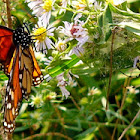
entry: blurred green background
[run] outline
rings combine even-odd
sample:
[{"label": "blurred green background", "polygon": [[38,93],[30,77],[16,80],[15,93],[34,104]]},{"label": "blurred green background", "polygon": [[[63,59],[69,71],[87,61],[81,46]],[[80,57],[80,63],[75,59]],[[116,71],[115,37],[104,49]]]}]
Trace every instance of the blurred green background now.
[{"label": "blurred green background", "polygon": [[[127,33],[127,35],[122,37],[120,34],[116,36],[115,45],[121,42],[123,47],[118,48],[114,51],[113,72],[109,100],[109,109],[106,111],[106,97],[108,87],[110,54],[108,53],[102,54],[98,52],[98,48],[90,49],[87,56],[83,59],[84,64],[76,66],[71,69],[72,73],[78,75],[80,78],[71,77],[75,80],[67,88],[71,94],[68,99],[62,98],[62,94],[60,90],[57,86],[57,81],[54,77],[49,83],[45,81],[37,87],[32,87],[31,97],[28,102],[24,100],[20,110],[19,116],[16,119],[16,128],[13,137],[14,140],[25,139],[33,139],[38,140],[42,139],[53,140],[61,140],[65,139],[72,140],[72,139],[79,140],[110,140],[113,134],[114,139],[116,139],[120,136],[123,131],[130,123],[138,111],[139,109],[138,104],[140,100],[140,78],[128,77],[131,75],[135,77],[139,75],[140,71],[137,69],[133,69],[133,61],[136,56],[139,55],[140,41],[139,37],[134,36],[132,41],[132,34]],[[32,18],[32,11],[28,7],[24,0],[11,1],[12,13],[11,11],[13,22],[13,28],[17,27],[24,22],[32,23],[29,28],[33,28],[38,19]],[[140,115],[135,121],[131,128],[128,130],[123,139],[132,140],[132,139],[139,140],[140,138]],[[6,6],[4,2],[0,0],[0,10],[1,14],[0,21],[1,25],[7,26]],[[128,0],[128,6],[133,12],[140,13],[140,0]],[[1,70],[0,72],[0,88],[1,94],[3,94],[5,86],[5,80],[9,80]],[[63,16],[57,24],[56,27],[62,24],[62,21],[69,21],[69,17],[73,14],[71,12],[67,12],[65,16]],[[45,75],[45,67],[44,62],[37,59],[40,66]],[[55,18],[53,16],[50,22],[54,22]],[[35,103],[33,107],[28,103]],[[107,51],[107,48],[103,48],[103,51]],[[2,121],[2,114],[0,114],[0,118]],[[2,103],[2,95],[0,97]]]}]

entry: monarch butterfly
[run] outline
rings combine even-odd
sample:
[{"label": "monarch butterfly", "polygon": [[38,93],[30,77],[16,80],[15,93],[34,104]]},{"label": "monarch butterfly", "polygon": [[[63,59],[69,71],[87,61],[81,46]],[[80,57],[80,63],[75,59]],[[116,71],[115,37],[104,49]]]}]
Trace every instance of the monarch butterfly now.
[{"label": "monarch butterfly", "polygon": [[4,127],[4,131],[8,133],[12,133],[14,131],[15,127],[15,118],[17,117],[21,103],[23,98],[28,99],[28,97],[31,91],[31,85],[35,86],[41,83],[44,79],[36,60],[34,54],[32,47],[32,41],[31,37],[27,31],[26,33],[24,27],[20,27],[15,30],[13,30],[3,26],[0,26],[0,63],[2,64],[2,68],[4,72],[8,77],[9,78],[7,86],[6,91],[5,99],[3,108],[4,110],[4,119],[3,123]]}]

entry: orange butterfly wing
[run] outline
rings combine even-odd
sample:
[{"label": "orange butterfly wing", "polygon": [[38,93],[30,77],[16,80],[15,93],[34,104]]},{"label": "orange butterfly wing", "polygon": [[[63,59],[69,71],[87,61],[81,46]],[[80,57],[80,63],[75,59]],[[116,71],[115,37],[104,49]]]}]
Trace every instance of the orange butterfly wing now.
[{"label": "orange butterfly wing", "polygon": [[5,100],[4,113],[4,127],[6,132],[10,133],[14,131],[15,127],[15,119],[18,114],[20,106],[20,104],[22,100],[22,98],[28,99],[28,97],[31,91],[31,85],[33,85],[35,86],[39,84],[43,81],[43,77],[42,72],[41,72],[34,55],[34,53],[31,46],[29,48],[22,50],[21,46],[20,45],[19,50],[17,48],[16,50],[10,64],[9,65],[8,70],[12,70],[10,72],[10,76],[7,87]]},{"label": "orange butterfly wing", "polygon": [[14,56],[11,62],[12,64],[13,62],[12,68],[10,72],[10,76],[9,78],[7,87],[6,92],[4,108],[4,128],[5,132],[9,132],[9,133],[13,132],[13,131],[15,128],[15,119],[18,114],[18,112],[21,100],[22,100],[22,94],[19,82],[19,52],[17,48],[14,53]]},{"label": "orange butterfly wing", "polygon": [[30,49],[30,52],[33,60],[34,66],[33,77],[33,81],[32,85],[36,86],[37,85],[41,83],[44,79],[41,71],[39,67],[35,57],[34,54],[32,47],[28,48]]}]

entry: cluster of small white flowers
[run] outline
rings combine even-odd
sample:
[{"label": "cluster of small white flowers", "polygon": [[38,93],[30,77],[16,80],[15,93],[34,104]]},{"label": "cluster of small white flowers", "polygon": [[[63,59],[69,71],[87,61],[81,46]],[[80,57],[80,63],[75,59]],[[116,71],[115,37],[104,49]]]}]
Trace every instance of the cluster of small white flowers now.
[{"label": "cluster of small white flowers", "polygon": [[[33,31],[32,35],[34,40],[35,40],[35,47],[37,51],[41,51],[45,54],[47,54],[49,50],[53,50],[58,52],[56,53],[63,53],[69,46],[68,44],[72,42],[76,42],[76,45],[70,45],[71,49],[62,57],[68,57],[72,55],[72,54],[76,54],[78,57],[82,57],[85,51],[84,46],[87,43],[93,43],[93,40],[90,39],[93,37],[91,37],[89,32],[85,25],[87,22],[85,18],[83,21],[83,12],[85,12],[86,13],[90,8],[92,12],[93,11],[102,11],[103,7],[101,1],[100,3],[95,0],[76,0],[78,1],[72,0],[58,0],[60,1],[54,0],[25,0],[25,1],[33,12],[32,12],[38,19],[37,25]],[[50,21],[51,18],[53,14],[54,13],[61,16],[66,13],[66,11],[71,8],[72,9],[73,8],[73,18],[72,22],[64,21],[63,22],[63,26],[59,26],[58,25],[57,30]],[[70,79],[69,77],[69,82],[66,83],[64,79],[64,73],[61,74],[57,76],[58,84],[61,90],[63,95],[67,98],[70,94],[68,90],[64,87],[68,84],[70,85],[73,83],[76,87],[76,84],[71,77]],[[47,61],[43,63],[48,66],[51,61],[52,61],[53,57],[49,57],[48,59],[42,59]],[[54,38],[54,31],[58,31],[58,34],[62,34],[56,39],[52,40],[50,37]],[[118,4],[125,1],[126,0],[119,0]],[[94,15],[90,15],[90,17],[94,17]],[[75,11],[79,11],[76,14]],[[45,76],[48,78],[48,75]]]}]

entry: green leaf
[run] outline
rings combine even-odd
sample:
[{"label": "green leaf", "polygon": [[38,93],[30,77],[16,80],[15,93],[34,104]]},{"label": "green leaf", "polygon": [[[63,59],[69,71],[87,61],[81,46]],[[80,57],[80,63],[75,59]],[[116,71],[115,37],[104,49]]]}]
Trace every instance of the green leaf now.
[{"label": "green leaf", "polygon": [[4,81],[9,79],[8,78],[1,70],[0,72],[0,81]]},{"label": "green leaf", "polygon": [[64,128],[69,129],[75,131],[82,131],[81,128],[73,126],[65,125],[64,124]]},{"label": "green leaf", "polygon": [[133,12],[128,9],[126,10],[128,11],[121,10],[114,6],[110,3],[109,4],[110,10],[114,12],[115,13],[116,13],[126,16],[130,16],[135,18],[140,19],[140,14],[136,13]]},{"label": "green leaf", "polygon": [[139,0],[127,0],[127,3],[130,3],[139,2]]},{"label": "green leaf", "polygon": [[97,127],[92,127],[90,128],[76,136],[75,138],[81,138],[85,137],[91,133],[93,133],[93,132],[96,128]]},{"label": "green leaf", "polygon": [[106,112],[108,115],[111,114],[117,118],[118,118],[124,121],[129,124],[130,123],[125,117],[121,115],[117,112],[111,111],[113,110],[109,110]]},{"label": "green leaf", "polygon": [[118,25],[120,25],[120,27],[124,28],[129,31],[135,34],[140,36],[140,23],[132,22],[122,22]]},{"label": "green leaf", "polygon": [[23,131],[28,129],[30,127],[28,126],[24,126],[20,127],[17,127],[14,132],[23,132]]},{"label": "green leaf", "polygon": [[54,77],[60,74],[66,70],[71,68],[72,67],[78,62],[79,62],[80,58],[78,58],[74,53],[71,57],[70,55],[71,59],[66,61],[62,61],[63,63],[57,66],[55,66],[52,68],[48,69],[48,72],[51,77]]},{"label": "green leaf", "polygon": [[111,34],[111,30],[110,26],[112,22],[112,16],[111,11],[109,7],[110,6],[107,6],[104,12],[98,16],[98,24],[99,26],[102,30],[102,38],[100,42],[98,43],[101,44],[102,44],[106,42],[109,38]]}]

